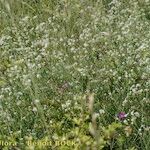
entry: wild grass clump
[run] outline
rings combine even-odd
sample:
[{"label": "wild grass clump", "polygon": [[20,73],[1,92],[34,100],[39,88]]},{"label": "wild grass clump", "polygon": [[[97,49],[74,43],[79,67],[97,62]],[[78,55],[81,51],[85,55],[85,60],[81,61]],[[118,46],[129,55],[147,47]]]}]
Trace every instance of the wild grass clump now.
[{"label": "wild grass clump", "polygon": [[[74,0],[63,0],[59,1],[47,0],[39,1],[35,0],[31,1],[25,0],[0,0],[0,7],[1,22],[0,29],[0,114],[0,147],[5,150],[9,149],[26,150],[30,149],[41,150],[47,149],[70,150],[90,149],[95,150],[149,150],[150,145],[149,138],[149,117],[150,113],[149,109],[150,89],[150,53],[149,49],[150,45],[150,19],[149,11],[150,9],[148,0],[139,1],[133,0],[122,1],[116,0],[86,0],[82,1]],[[50,144],[42,144],[48,142]]]}]

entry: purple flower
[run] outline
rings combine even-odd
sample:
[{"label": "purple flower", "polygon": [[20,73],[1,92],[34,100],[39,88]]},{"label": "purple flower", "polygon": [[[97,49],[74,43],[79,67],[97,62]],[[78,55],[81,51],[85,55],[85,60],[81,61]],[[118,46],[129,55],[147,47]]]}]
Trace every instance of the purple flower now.
[{"label": "purple flower", "polygon": [[127,116],[128,115],[124,112],[120,112],[117,116],[120,121],[121,119],[121,121],[125,119]]}]

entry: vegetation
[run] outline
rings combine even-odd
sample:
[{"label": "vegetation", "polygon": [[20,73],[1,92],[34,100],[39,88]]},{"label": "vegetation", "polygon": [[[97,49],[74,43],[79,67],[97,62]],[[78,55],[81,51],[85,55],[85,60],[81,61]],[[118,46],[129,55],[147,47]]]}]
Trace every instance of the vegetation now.
[{"label": "vegetation", "polygon": [[149,150],[150,146],[150,125],[150,106],[150,46],[150,4],[149,0],[52,0],[0,0],[0,101],[0,149],[7,150],[47,150],[51,149],[62,150],[143,150]]}]

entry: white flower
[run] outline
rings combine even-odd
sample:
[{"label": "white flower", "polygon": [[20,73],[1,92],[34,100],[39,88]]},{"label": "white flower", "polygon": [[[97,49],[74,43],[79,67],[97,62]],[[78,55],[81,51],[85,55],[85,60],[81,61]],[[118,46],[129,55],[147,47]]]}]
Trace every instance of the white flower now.
[{"label": "white flower", "polygon": [[134,116],[136,117],[140,117],[140,114],[138,112],[134,112]]},{"label": "white flower", "polygon": [[35,112],[37,112],[37,108],[35,107],[33,107],[32,111]]},{"label": "white flower", "polygon": [[21,101],[19,99],[16,104],[17,104],[18,107],[21,103]]},{"label": "white flower", "polygon": [[102,109],[100,109],[99,112],[99,114],[104,114],[106,112]]},{"label": "white flower", "polygon": [[125,106],[127,104],[128,100],[126,99],[122,102],[122,106]]},{"label": "white flower", "polygon": [[34,101],[36,104],[40,102],[38,101],[40,100],[36,99]]}]

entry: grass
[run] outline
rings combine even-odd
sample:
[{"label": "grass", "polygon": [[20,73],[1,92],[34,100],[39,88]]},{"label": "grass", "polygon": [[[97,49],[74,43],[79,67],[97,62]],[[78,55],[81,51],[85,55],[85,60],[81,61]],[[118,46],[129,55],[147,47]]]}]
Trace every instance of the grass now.
[{"label": "grass", "polygon": [[17,0],[0,0],[0,7],[1,22],[0,27],[0,90],[0,148],[6,150],[12,149],[23,150],[29,150],[33,149],[38,150],[56,149],[61,150],[79,149],[106,150],[148,150],[150,146],[149,137],[149,122],[150,76],[150,53],[149,48],[150,44],[149,40],[150,34],[149,5],[148,1],[134,1],[89,0],[77,1],[79,0],[48,0],[39,1]]}]

